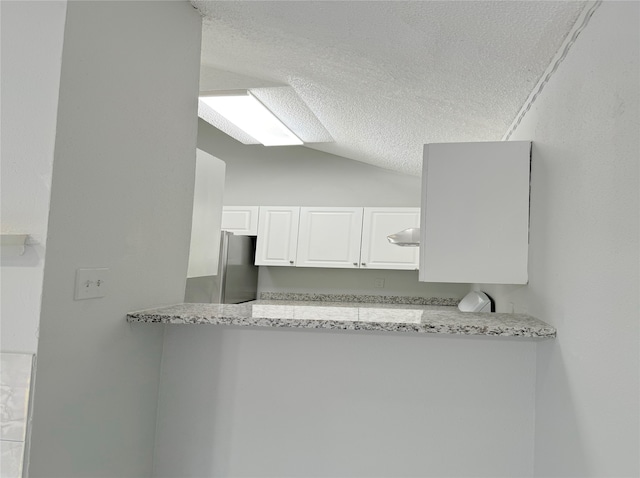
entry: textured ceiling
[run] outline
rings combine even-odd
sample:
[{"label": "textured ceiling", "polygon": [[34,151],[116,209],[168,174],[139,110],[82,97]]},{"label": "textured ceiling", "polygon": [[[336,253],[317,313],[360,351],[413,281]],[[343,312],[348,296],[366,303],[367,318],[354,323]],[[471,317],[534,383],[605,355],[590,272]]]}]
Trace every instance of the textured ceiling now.
[{"label": "textured ceiling", "polygon": [[[423,144],[431,142],[488,141],[501,139],[553,57],[584,7],[586,2],[518,1],[193,1],[204,17],[203,32],[201,90],[244,88],[262,88],[266,99],[275,98],[269,91],[278,88],[285,123],[296,131],[300,128],[318,141],[305,146],[386,168],[416,175],[420,174]],[[280,115],[278,105],[265,103]],[[317,134],[316,117],[322,130]]]}]

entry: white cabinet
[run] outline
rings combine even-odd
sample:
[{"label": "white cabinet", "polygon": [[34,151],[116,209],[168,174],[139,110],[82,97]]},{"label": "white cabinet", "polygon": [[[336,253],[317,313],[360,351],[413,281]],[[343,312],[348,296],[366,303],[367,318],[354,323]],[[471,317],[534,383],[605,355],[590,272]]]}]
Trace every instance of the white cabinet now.
[{"label": "white cabinet", "polygon": [[418,269],[419,248],[414,247],[401,247],[388,243],[387,236],[408,228],[419,227],[420,221],[420,208],[364,207],[260,207],[258,234],[256,252],[256,265],[332,268],[403,269],[413,270]]},{"label": "white cabinet", "polygon": [[303,267],[350,268],[358,268],[360,263],[360,254],[363,208],[309,207],[302,207],[300,213],[300,220],[296,266]]},{"label": "white cabinet", "polygon": [[221,229],[223,230],[232,232],[236,235],[257,235],[258,231],[258,222],[259,206],[224,206],[222,214],[222,222]]},{"label": "white cabinet", "polygon": [[218,271],[221,219],[223,208],[223,196],[225,172],[226,165],[223,161],[197,148],[196,153],[196,163],[190,246],[187,276],[189,278],[217,275]]},{"label": "white cabinet", "polygon": [[425,145],[422,182],[422,206],[419,280],[431,282],[526,284],[528,280],[527,272],[530,176],[530,142],[520,141],[502,142],[433,144]]},{"label": "white cabinet", "polygon": [[419,266],[419,247],[402,247],[389,243],[387,236],[409,228],[420,228],[420,208],[380,208],[364,207],[360,264],[361,268],[374,269],[401,269],[416,270]]},{"label": "white cabinet", "polygon": [[300,207],[260,207],[259,212],[255,265],[278,266],[295,266],[298,238]]}]

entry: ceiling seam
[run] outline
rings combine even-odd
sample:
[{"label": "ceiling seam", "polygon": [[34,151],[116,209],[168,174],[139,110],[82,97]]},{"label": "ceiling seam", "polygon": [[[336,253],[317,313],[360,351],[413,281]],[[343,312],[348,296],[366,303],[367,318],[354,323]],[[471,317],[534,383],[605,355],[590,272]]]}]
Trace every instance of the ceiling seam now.
[{"label": "ceiling seam", "polygon": [[508,141],[511,136],[533,105],[544,88],[565,58],[578,37],[588,24],[591,17],[604,0],[595,0],[587,4],[583,10],[572,28],[568,34],[547,68],[535,86],[509,128],[502,138],[502,141]]}]

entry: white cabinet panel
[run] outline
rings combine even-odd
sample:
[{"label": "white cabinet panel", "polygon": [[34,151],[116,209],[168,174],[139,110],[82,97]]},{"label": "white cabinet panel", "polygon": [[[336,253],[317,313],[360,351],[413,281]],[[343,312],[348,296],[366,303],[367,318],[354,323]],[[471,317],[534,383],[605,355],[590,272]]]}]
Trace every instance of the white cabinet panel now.
[{"label": "white cabinet panel", "polygon": [[299,207],[260,207],[259,212],[258,230],[256,248],[256,265],[279,266],[295,266],[300,209]]},{"label": "white cabinet panel", "polygon": [[530,153],[531,142],[522,141],[434,144],[425,145],[422,184],[422,198],[420,280],[434,282],[525,284],[528,280],[527,269],[529,209]]},{"label": "white cabinet panel", "polygon": [[222,224],[221,229],[223,230],[232,232],[236,235],[257,235],[258,231],[258,222],[259,206],[226,206],[223,208],[222,219]]},{"label": "white cabinet panel", "polygon": [[420,228],[420,208],[375,208],[365,207],[364,211],[361,256],[361,267],[371,269],[401,269],[416,270],[419,266],[419,247],[402,247],[389,243],[387,236],[409,228]]},{"label": "white cabinet panel", "polygon": [[223,196],[226,166],[223,161],[197,148],[196,153],[196,168],[192,217],[192,226],[187,278],[217,275],[218,269],[221,222],[223,212]]},{"label": "white cabinet panel", "polygon": [[304,267],[358,268],[360,261],[360,249],[362,226],[363,208],[340,208],[302,207],[300,215],[300,226],[296,266]]}]

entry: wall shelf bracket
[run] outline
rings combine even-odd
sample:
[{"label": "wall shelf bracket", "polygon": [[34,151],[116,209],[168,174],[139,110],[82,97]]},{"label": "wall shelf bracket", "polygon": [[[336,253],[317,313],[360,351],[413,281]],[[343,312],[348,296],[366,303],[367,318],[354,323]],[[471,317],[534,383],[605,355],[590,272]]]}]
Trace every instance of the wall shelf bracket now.
[{"label": "wall shelf bracket", "polygon": [[2,257],[16,256],[24,255],[26,243],[27,245],[28,234],[14,234],[2,233],[0,236],[1,240],[0,244],[1,250]]}]

